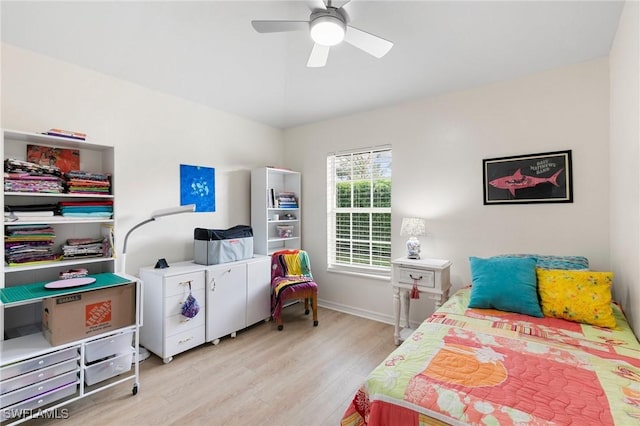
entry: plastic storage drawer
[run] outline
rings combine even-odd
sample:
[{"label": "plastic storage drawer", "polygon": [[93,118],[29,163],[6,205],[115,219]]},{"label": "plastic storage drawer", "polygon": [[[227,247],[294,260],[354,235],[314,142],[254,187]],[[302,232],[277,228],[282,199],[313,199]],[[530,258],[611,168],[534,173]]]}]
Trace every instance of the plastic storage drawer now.
[{"label": "plastic storage drawer", "polygon": [[30,411],[40,409],[51,403],[72,395],[77,392],[77,380],[75,382],[34,397],[27,400],[0,410],[0,417],[2,421],[17,417],[26,414]]},{"label": "plastic storage drawer", "polygon": [[0,409],[8,406],[42,394],[63,386],[77,381],[78,371],[76,370],[55,377],[8,393],[2,394],[0,397]]},{"label": "plastic storage drawer", "polygon": [[76,356],[76,358],[38,370],[19,376],[14,377],[10,379],[2,381],[1,392],[4,394],[48,379],[67,372],[78,369],[78,361],[79,357]]},{"label": "plastic storage drawer", "polygon": [[123,333],[109,336],[86,344],[85,349],[85,362],[91,362],[114,355],[123,354],[131,350],[133,331]]},{"label": "plastic storage drawer", "polygon": [[66,349],[16,363],[6,366],[0,369],[0,376],[4,382],[5,380],[19,375],[46,367],[75,357],[78,352],[78,347],[71,347]]},{"label": "plastic storage drawer", "polygon": [[127,372],[131,370],[131,368],[133,357],[133,350],[130,346],[128,353],[124,354],[102,361],[96,363],[86,367],[85,372],[85,383],[90,386],[94,384],[115,376]]}]

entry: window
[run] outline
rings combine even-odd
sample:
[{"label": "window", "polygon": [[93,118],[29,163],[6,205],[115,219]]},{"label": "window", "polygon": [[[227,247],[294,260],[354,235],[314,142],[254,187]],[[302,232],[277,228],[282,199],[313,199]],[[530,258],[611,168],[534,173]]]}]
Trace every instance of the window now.
[{"label": "window", "polygon": [[335,153],[330,154],[327,159],[328,201],[328,267],[332,269],[389,276],[391,256],[391,186],[392,152],[390,147],[386,146],[351,152]]}]

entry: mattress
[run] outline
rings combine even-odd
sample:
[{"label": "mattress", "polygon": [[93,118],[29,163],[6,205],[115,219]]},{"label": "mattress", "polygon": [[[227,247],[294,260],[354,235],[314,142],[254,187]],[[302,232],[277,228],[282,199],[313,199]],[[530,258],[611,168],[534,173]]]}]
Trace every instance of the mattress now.
[{"label": "mattress", "polygon": [[615,329],[602,328],[554,318],[536,318],[524,315],[488,309],[469,309],[470,287],[458,291],[439,309],[419,326],[411,336],[372,371],[355,395],[341,422],[343,426],[370,425],[568,425],[627,425],[640,424],[640,346],[620,308],[614,304]]}]

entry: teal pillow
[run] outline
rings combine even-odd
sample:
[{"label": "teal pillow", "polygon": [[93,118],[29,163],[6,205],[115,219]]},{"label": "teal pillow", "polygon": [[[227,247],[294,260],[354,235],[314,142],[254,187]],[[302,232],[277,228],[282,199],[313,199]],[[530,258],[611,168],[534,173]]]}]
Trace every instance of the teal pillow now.
[{"label": "teal pillow", "polygon": [[536,259],[537,264],[536,268],[547,269],[576,270],[589,270],[589,262],[587,258],[583,256],[546,255],[530,254],[503,254],[495,257],[530,257]]},{"label": "teal pillow", "polygon": [[498,310],[518,313],[536,317],[543,317],[538,299],[536,275],[536,258],[519,258],[497,257],[485,259],[474,257],[469,257],[472,280],[471,294],[469,308],[497,309]]}]

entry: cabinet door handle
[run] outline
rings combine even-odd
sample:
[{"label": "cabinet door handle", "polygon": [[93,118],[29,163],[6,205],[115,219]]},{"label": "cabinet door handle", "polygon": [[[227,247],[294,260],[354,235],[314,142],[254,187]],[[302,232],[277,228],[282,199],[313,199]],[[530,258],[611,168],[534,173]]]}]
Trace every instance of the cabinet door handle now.
[{"label": "cabinet door handle", "polygon": [[194,337],[191,337],[181,340],[178,341],[179,344],[185,343],[192,339]]},{"label": "cabinet door handle", "polygon": [[[211,285],[210,291],[215,291],[216,283],[216,277],[212,277],[210,281]],[[221,277],[226,274],[231,273],[231,269],[229,269],[224,271],[218,276]]]},{"label": "cabinet door handle", "polygon": [[413,274],[409,274],[410,278],[413,280],[421,280],[423,277],[424,276],[414,277]]}]

